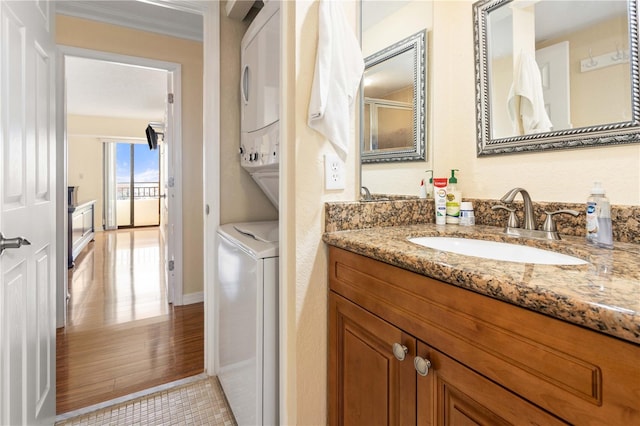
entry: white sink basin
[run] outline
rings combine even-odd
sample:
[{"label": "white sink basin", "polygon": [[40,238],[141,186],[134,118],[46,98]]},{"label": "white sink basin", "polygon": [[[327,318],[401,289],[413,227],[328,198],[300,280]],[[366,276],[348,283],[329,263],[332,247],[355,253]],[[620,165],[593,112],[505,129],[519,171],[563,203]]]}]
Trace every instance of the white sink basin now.
[{"label": "white sink basin", "polygon": [[552,265],[583,265],[589,263],[581,259],[572,256],[527,246],[500,242],[471,239],[447,237],[417,237],[408,239],[412,242],[428,248],[465,255],[495,260],[524,263]]}]

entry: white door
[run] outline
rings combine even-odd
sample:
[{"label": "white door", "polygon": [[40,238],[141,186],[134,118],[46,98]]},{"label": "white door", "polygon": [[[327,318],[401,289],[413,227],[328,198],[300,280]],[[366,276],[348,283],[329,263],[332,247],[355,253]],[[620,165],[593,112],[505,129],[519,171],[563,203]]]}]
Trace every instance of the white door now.
[{"label": "white door", "polygon": [[38,1],[0,1],[0,185],[0,231],[7,237],[25,237],[32,245],[8,249],[0,256],[0,424],[16,425],[53,424],[55,417],[55,293],[56,259],[55,220],[55,135],[54,28],[55,16],[53,2],[42,0]]},{"label": "white door", "polygon": [[570,113],[569,48],[569,42],[565,41],[540,49],[536,50],[536,61],[540,69],[543,92],[543,96],[547,113],[553,125],[552,130],[562,130],[572,128]]}]

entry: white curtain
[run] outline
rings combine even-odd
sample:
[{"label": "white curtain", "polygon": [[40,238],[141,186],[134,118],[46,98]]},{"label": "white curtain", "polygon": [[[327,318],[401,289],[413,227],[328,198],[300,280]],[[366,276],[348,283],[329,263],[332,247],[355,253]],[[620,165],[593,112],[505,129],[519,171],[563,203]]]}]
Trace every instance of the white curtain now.
[{"label": "white curtain", "polygon": [[116,142],[104,142],[104,180],[103,178],[104,186],[104,207],[103,212],[104,230],[110,230],[117,229],[117,210],[116,177]]}]

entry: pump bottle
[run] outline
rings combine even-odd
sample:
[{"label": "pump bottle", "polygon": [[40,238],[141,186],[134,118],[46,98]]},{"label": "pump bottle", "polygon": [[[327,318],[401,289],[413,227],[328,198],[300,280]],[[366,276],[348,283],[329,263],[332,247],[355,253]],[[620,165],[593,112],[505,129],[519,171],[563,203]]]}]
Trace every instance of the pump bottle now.
[{"label": "pump bottle", "polygon": [[433,198],[433,171],[431,170],[426,170],[426,173],[430,173],[430,176],[428,181],[426,184],[426,197],[429,198]]},{"label": "pump bottle", "polygon": [[591,189],[591,193],[587,200],[586,213],[586,238],[588,243],[599,247],[608,248],[613,248],[612,226],[609,201],[605,194],[605,191],[600,181],[596,181]]},{"label": "pump bottle", "polygon": [[460,209],[461,203],[461,194],[457,187],[457,178],[455,177],[455,173],[459,169],[451,169],[451,177],[449,178],[446,199],[446,224],[459,224]]}]

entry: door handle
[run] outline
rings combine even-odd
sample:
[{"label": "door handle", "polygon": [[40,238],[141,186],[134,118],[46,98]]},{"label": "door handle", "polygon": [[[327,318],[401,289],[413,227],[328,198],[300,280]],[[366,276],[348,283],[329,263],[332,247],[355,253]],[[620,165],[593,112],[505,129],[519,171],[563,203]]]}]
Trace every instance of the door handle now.
[{"label": "door handle", "polygon": [[0,256],[4,251],[6,249],[15,248],[19,248],[23,245],[31,245],[31,243],[26,239],[22,237],[10,238],[5,238],[3,234],[0,231]]}]

